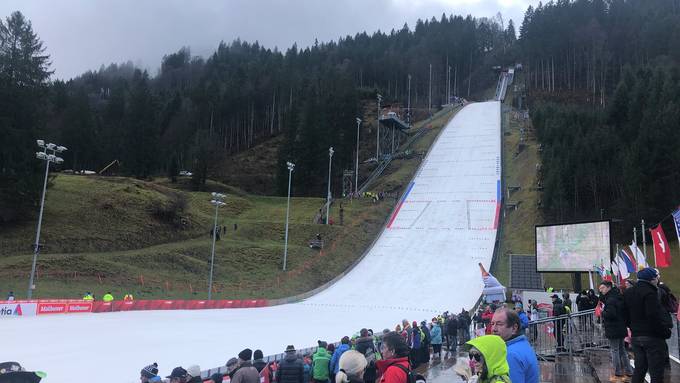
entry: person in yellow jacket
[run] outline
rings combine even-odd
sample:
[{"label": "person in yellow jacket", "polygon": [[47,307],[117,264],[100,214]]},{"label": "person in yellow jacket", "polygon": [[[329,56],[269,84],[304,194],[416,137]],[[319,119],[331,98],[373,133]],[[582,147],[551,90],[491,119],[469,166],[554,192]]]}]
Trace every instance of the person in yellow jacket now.
[{"label": "person in yellow jacket", "polygon": [[102,298],[103,301],[106,302],[110,302],[114,300],[114,298],[111,292],[107,292]]},{"label": "person in yellow jacket", "polygon": [[510,383],[509,372],[509,366],[507,362],[507,349],[503,339],[496,335],[485,335],[466,342],[467,345],[472,346],[469,351],[469,357],[474,367],[474,371],[470,372],[469,363],[463,359],[460,359],[462,363],[458,363],[454,366],[454,370],[458,375],[463,376],[468,383]]},{"label": "person in yellow jacket", "polygon": [[94,298],[90,292],[87,292],[83,297],[82,299],[86,301],[93,301],[94,299]]},{"label": "person in yellow jacket", "polygon": [[134,299],[133,295],[128,293],[129,294],[125,294],[124,299],[124,301],[133,301]]}]

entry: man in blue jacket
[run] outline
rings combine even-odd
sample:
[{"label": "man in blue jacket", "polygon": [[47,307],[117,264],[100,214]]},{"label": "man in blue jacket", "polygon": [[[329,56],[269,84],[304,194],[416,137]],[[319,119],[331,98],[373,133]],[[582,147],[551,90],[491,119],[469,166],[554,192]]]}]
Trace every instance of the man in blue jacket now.
[{"label": "man in blue jacket", "polygon": [[493,334],[500,336],[506,342],[507,350],[507,361],[510,368],[510,378],[513,383],[539,383],[539,371],[538,364],[535,352],[530,345],[522,331],[520,319],[518,315],[515,311],[504,308],[500,308],[494,314],[491,323]]},{"label": "man in blue jacket", "polygon": [[[331,374],[336,375],[339,371],[339,361],[342,354],[350,349],[350,344],[349,346],[350,341],[349,337],[346,336],[341,339],[341,344],[334,352],[330,362],[330,368]],[[334,382],[334,378],[332,381]]]}]

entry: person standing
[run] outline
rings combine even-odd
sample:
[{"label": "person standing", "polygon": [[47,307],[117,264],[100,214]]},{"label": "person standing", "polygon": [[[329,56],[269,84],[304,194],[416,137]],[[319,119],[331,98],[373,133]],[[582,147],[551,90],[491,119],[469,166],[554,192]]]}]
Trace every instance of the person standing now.
[{"label": "person standing", "polygon": [[238,366],[234,372],[230,373],[231,377],[231,383],[260,383],[260,376],[256,368],[252,366],[251,362],[252,356],[252,350],[247,348],[238,353]]},{"label": "person standing", "polygon": [[335,383],[363,383],[365,382],[364,378],[367,362],[363,354],[354,350],[350,350],[342,354],[338,363],[339,367],[338,373],[336,374]]},{"label": "person standing", "polygon": [[663,308],[660,303],[657,288],[659,280],[658,272],[652,268],[644,268],[637,273],[638,281],[635,286],[627,289],[624,295],[625,319],[626,325],[630,328],[632,336],[631,341],[634,354],[635,366],[631,383],[642,383],[648,371],[651,378],[651,383],[664,383],[664,365],[666,357],[664,353],[666,349],[665,342],[671,335],[671,329],[663,325]]},{"label": "person standing", "polygon": [[509,368],[510,380],[514,383],[538,383],[540,374],[538,363],[535,352],[529,343],[522,329],[520,317],[517,312],[504,308],[500,308],[494,314],[492,321],[492,330],[494,334],[499,336],[505,341],[507,349],[507,361]]},{"label": "person standing", "polygon": [[380,352],[383,358],[375,363],[381,377],[379,383],[408,383],[410,370],[409,361],[409,350],[407,345],[401,335],[395,332],[390,332],[383,336]]},{"label": "person standing", "polygon": [[110,302],[114,300],[114,298],[110,291],[109,290],[102,298],[102,300],[105,302]]},{"label": "person standing", "polygon": [[349,346],[350,341],[349,337],[345,336],[341,340],[341,344],[334,352],[331,359],[330,364],[331,382],[335,381],[334,376],[338,373],[339,369],[339,361],[342,354],[350,349],[350,344]]},{"label": "person standing", "polygon": [[329,380],[329,368],[330,364],[331,356],[326,349],[328,343],[324,341],[318,341],[318,346],[317,351],[313,354],[312,359],[312,378],[314,382],[319,383],[327,383]]},{"label": "person standing", "polygon": [[447,337],[447,347],[449,351],[455,353],[457,349],[459,325],[458,317],[454,314],[449,316],[446,322],[447,334],[446,339]]},{"label": "person standing", "polygon": [[482,383],[507,383],[511,381],[509,375],[509,367],[507,361],[507,349],[505,343],[499,336],[493,335],[483,335],[465,343],[472,346],[469,352],[469,358],[474,367],[475,373],[479,377],[477,382]]},{"label": "person standing", "polygon": [[553,316],[556,317],[554,321],[554,328],[555,336],[557,344],[557,352],[565,352],[563,334],[564,325],[567,320],[563,318],[557,319],[559,317],[567,314],[562,301],[556,293],[551,296],[553,304]]},{"label": "person standing", "polygon": [[376,348],[374,344],[373,339],[369,334],[367,329],[363,328],[360,332],[360,337],[356,341],[355,350],[363,354],[367,362],[366,369],[363,378],[365,383],[374,383],[377,377],[375,363],[377,359],[376,356]]},{"label": "person standing", "polygon": [[8,295],[6,300],[9,301],[14,301],[15,299],[15,297],[13,291],[10,291]]},{"label": "person standing", "polygon": [[433,357],[436,353],[438,359],[436,360],[441,360],[442,338],[442,331],[437,318],[433,318],[432,323],[432,329],[430,330],[431,342],[433,350]]},{"label": "person standing", "polygon": [[285,357],[279,364],[276,376],[276,383],[304,383],[304,368],[303,361],[297,357],[295,347],[292,345],[288,345],[285,350]]},{"label": "person standing", "polygon": [[613,285],[611,281],[604,281],[599,284],[600,300],[604,305],[602,312],[602,318],[604,323],[605,336],[609,341],[612,364],[614,371],[614,375],[610,377],[610,381],[617,381],[621,379],[625,376],[631,377],[633,373],[624,343],[624,339],[627,335],[627,330],[625,322],[624,302],[623,297],[617,287]]}]

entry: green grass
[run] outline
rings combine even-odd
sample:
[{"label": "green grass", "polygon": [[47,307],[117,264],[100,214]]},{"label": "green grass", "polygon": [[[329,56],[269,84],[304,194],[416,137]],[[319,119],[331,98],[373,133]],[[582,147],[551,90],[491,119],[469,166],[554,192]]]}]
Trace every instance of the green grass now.
[{"label": "green grass", "polygon": [[[138,298],[206,298],[212,241],[209,233],[214,217],[214,207],[209,204],[211,190],[225,192],[227,205],[220,209],[218,224],[227,226],[227,232],[215,245],[214,298],[279,298],[306,292],[332,279],[345,270],[360,256],[375,238],[394,206],[396,199],[388,198],[375,204],[367,199],[344,201],[344,225],[339,226],[339,202],[333,205],[330,216],[337,224],[327,226],[312,223],[313,217],[324,202],[321,198],[291,198],[287,272],[281,271],[284,243],[286,198],[251,195],[239,189],[209,180],[206,192],[191,192],[186,178],[173,185],[163,178],[151,182],[121,177],[89,177],[59,174],[48,191],[40,242],[46,245],[39,256],[35,298],[80,297],[87,290],[99,296],[110,290],[117,297],[131,292]],[[30,244],[34,241],[36,222],[30,220],[0,232],[0,291],[13,290],[18,298],[25,296],[32,256]],[[421,161],[421,155],[394,161],[370,190],[400,193],[410,180]],[[429,148],[444,124],[452,117],[453,111],[445,110],[419,125],[427,125],[428,131],[413,146],[416,151],[424,151]],[[153,212],[177,199],[185,201],[184,209],[175,220],[160,219]],[[327,243],[322,252],[308,248],[307,244],[319,232]]]}]

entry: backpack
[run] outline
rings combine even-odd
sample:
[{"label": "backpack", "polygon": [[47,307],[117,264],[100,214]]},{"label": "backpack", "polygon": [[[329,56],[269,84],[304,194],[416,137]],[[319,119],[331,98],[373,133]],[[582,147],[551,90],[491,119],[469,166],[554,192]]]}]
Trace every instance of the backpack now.
[{"label": "backpack", "polygon": [[375,347],[370,347],[366,349],[365,354],[364,356],[368,363],[368,365],[371,365],[375,363],[376,359],[376,354],[374,348]]},{"label": "backpack", "polygon": [[420,328],[419,328],[421,335],[422,342],[427,344],[431,343],[431,336],[429,331],[424,331]]},{"label": "backpack", "polygon": [[424,376],[415,372],[415,371],[408,369],[399,364],[391,364],[388,368],[392,366],[393,366],[397,367],[406,373],[407,379],[406,383],[426,383],[426,380]]},{"label": "backpack", "polygon": [[679,304],[677,298],[672,293],[668,293],[668,303],[666,309],[668,312],[672,313],[676,313],[678,312]]}]

